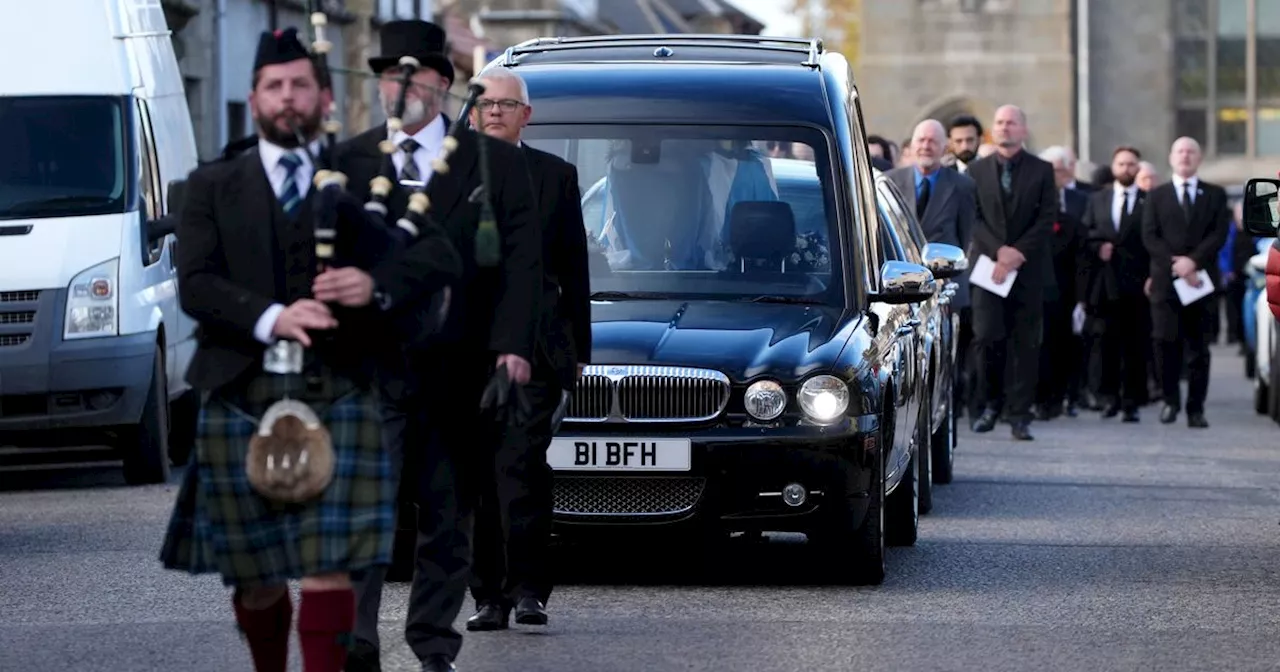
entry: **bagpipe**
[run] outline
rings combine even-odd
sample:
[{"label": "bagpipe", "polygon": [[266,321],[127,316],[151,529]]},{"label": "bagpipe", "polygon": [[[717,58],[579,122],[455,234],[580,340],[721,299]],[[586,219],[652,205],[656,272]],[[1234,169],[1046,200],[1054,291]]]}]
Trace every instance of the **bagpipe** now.
[{"label": "bagpipe", "polygon": [[[336,101],[327,111],[323,125],[325,138],[318,153],[311,153],[310,139],[295,119],[291,131],[315,168],[313,183],[314,250],[317,274],[332,268],[355,267],[367,271],[413,244],[423,231],[440,226],[431,215],[427,187],[432,176],[449,172],[449,157],[457,149],[465,121],[485,87],[477,82],[470,83],[460,112],[445,137],[440,155],[430,163],[430,172],[420,184],[412,185],[405,214],[392,224],[386,203],[393,189],[394,164],[391,157],[397,149],[389,138],[401,128],[411,79],[422,65],[413,57],[403,57],[399,63],[403,70],[395,113],[387,121],[388,139],[380,144],[389,171],[370,180],[370,199],[362,205],[347,189],[348,177],[336,168],[334,156],[341,124],[336,118]],[[333,479],[334,452],[331,438],[320,417],[308,404],[286,396],[269,407],[260,420],[258,430],[250,442],[246,470],[250,483],[260,495],[279,502],[296,504],[319,496]],[[447,288],[392,312],[392,328],[409,347],[430,343],[432,336],[443,329],[448,314],[451,291]],[[501,260],[498,233],[489,192],[489,156],[483,136],[479,148],[481,214],[476,241],[476,261],[479,266],[494,267]],[[309,366],[300,343],[281,339],[267,348],[262,369],[270,374],[306,376]],[[331,87],[332,73],[328,60],[333,44],[325,38],[327,14],[315,10],[309,15],[315,38],[310,51],[322,89]],[[313,339],[319,347],[331,337],[319,333]]]}]

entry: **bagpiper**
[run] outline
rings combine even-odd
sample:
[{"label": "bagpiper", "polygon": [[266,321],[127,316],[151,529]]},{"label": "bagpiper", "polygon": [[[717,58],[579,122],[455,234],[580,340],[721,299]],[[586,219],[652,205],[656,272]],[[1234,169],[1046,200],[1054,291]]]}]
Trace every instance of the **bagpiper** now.
[{"label": "bagpiper", "polygon": [[182,484],[160,556],[165,567],[194,574],[217,573],[233,591],[234,613],[258,672],[284,672],[294,611],[287,582],[302,581],[296,625],[306,672],[339,672],[345,665],[356,613],[350,574],[386,565],[390,559],[397,482],[382,444],[379,405],[372,377],[393,345],[396,310],[423,292],[439,291],[461,275],[460,258],[440,227],[425,226],[410,246],[365,249],[370,239],[360,204],[341,192],[345,177],[326,168],[327,155],[320,141],[323,119],[333,99],[325,64],[309,52],[292,29],[263,33],[255,56],[250,101],[258,133],[256,148],[199,168],[189,176],[187,199],[176,228],[182,242],[176,259],[181,306],[198,324],[198,345],[186,378],[203,396],[196,451]]}]

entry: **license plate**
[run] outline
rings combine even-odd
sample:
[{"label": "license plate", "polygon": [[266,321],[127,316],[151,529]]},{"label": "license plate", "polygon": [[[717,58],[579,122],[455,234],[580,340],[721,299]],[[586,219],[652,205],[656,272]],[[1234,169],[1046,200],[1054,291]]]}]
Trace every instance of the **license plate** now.
[{"label": "license plate", "polygon": [[686,439],[555,438],[549,447],[547,455],[548,464],[555,470],[610,470],[633,471],[689,471],[691,467],[691,441]]}]

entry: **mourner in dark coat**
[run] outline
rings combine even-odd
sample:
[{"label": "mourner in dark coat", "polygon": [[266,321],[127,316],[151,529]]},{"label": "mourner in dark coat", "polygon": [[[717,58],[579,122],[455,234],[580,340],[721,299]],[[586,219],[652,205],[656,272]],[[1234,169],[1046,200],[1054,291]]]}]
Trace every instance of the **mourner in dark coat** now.
[{"label": "mourner in dark coat", "polygon": [[1231,215],[1225,189],[1202,180],[1196,175],[1202,156],[1198,142],[1184,136],[1173,143],[1170,158],[1174,173],[1172,180],[1151,190],[1143,211],[1142,238],[1150,256],[1152,326],[1160,364],[1164,406],[1160,421],[1173,423],[1182,409],[1180,383],[1185,347],[1188,387],[1185,406],[1188,426],[1199,429],[1209,426],[1203,412],[1210,372],[1209,321],[1218,317],[1208,296],[1183,306],[1174,288],[1175,276],[1198,286],[1197,273],[1204,272],[1215,288],[1222,285],[1216,257],[1227,238]]},{"label": "mourner in dark coat", "polygon": [[[1081,221],[1088,202],[1086,192],[1071,187],[1070,166],[1074,158],[1064,147],[1055,147],[1061,156],[1052,157],[1060,204],[1046,250],[1047,263],[1051,266],[1054,283],[1045,289],[1043,339],[1039,352],[1039,377],[1036,397],[1037,419],[1048,420],[1062,415],[1066,402],[1076,402],[1080,376],[1081,340],[1072,331],[1072,316],[1077,296],[1078,269],[1085,236]],[[1043,152],[1040,158],[1049,158]]]},{"label": "mourner in dark coat", "polygon": [[[461,275],[461,262],[442,229],[427,227],[416,245],[375,265],[329,269],[317,275],[315,193],[309,186],[318,147],[300,148],[288,123],[295,120],[305,138],[318,138],[322,114],[332,96],[293,29],[263,34],[255,62],[251,103],[260,136],[255,149],[203,167],[190,174],[185,204],[175,229],[181,240],[176,259],[181,307],[198,322],[197,345],[186,379],[205,394],[195,457],[188,468],[161,555],[166,567],[195,573],[220,572],[224,583],[235,587],[234,612],[259,672],[285,672],[293,607],[286,587],[289,579],[303,580],[297,623],[305,671],[335,672],[343,667],[355,615],[350,574],[387,564],[391,551],[394,481],[380,438],[381,423],[372,381],[380,357],[391,345],[387,324],[412,291],[440,289]],[[248,474],[254,469],[248,448],[266,409],[286,397],[309,406],[331,437],[333,478],[311,498],[296,502],[279,496]],[[279,338],[301,344],[306,368],[300,373],[269,373],[263,369],[267,348]]]},{"label": "mourner in dark coat", "polygon": [[1150,269],[1150,257],[1142,239],[1142,219],[1147,196],[1135,183],[1141,157],[1135,148],[1121,147],[1114,151],[1111,166],[1114,183],[1091,196],[1085,218],[1088,235],[1088,255],[1089,271],[1082,298],[1091,321],[1099,325],[1101,332],[1099,393],[1105,398],[1104,417],[1113,417],[1123,410],[1125,422],[1138,422],[1138,408],[1147,402],[1147,348],[1151,337],[1150,302],[1143,291]]},{"label": "mourner in dark coat", "polygon": [[1022,149],[1027,134],[1025,113],[1013,105],[998,108],[992,131],[998,146],[997,152],[968,165],[968,174],[976,184],[979,213],[970,248],[971,268],[983,254],[995,262],[994,281],[1003,284],[1009,272],[1018,271],[1007,298],[975,286],[971,287],[975,341],[981,357],[977,390],[986,408],[973,423],[974,431],[985,432],[993,429],[1000,412],[998,405],[1001,399],[1015,439],[1032,440],[1029,427],[1038,377],[1045,286],[1055,282],[1046,250],[1058,212],[1058,199],[1052,165]]},{"label": "mourner in dark coat", "polygon": [[[486,428],[480,402],[486,386],[500,365],[517,385],[528,384],[537,355],[543,276],[541,229],[524,152],[506,143],[485,139],[491,169],[487,185],[501,242],[501,261],[494,267],[481,266],[476,257],[485,252],[481,224],[482,179],[478,150],[481,137],[469,130],[461,130],[447,173],[431,173],[430,163],[439,153],[450,121],[441,113],[444,94],[455,75],[445,50],[445,33],[436,25],[422,21],[390,21],[381,28],[381,55],[370,58],[370,67],[382,77],[378,88],[389,117],[400,91],[398,62],[402,56],[413,56],[424,66],[413,75],[401,128],[388,137],[388,129],[381,125],[342,143],[336,155],[338,167],[350,177],[349,190],[367,198],[370,181],[380,174],[401,181],[426,181],[431,215],[440,222],[462,258],[462,278],[451,287],[451,299],[442,331],[406,352],[409,375],[402,381],[384,381],[384,386],[399,388],[392,409],[403,416],[405,475],[416,484],[418,541],[405,637],[426,670],[450,670],[463,641],[452,625],[465,600],[472,561],[471,537],[475,488],[474,459],[497,439]],[[377,613],[383,578],[374,572],[360,583],[361,603],[351,670],[378,669]],[[403,212],[409,196],[407,188],[395,185],[387,202],[392,213]],[[397,148],[388,161],[378,144],[389,138]]]},{"label": "mourner in dark coat", "polygon": [[525,389],[534,407],[532,417],[521,426],[506,428],[490,460],[477,475],[480,492],[475,531],[475,565],[470,584],[477,611],[467,622],[468,630],[506,629],[513,607],[517,623],[537,626],[547,623],[546,603],[553,587],[546,562],[550,534],[553,499],[552,471],[545,460],[553,432],[552,419],[565,393],[572,392],[582,366],[591,360],[591,328],[587,247],[578,175],[575,166],[552,154],[531,147],[521,141],[521,133],[533,112],[523,80],[514,71],[498,68],[481,77],[486,90],[472,114],[473,126],[492,137],[522,147],[529,161],[543,234],[544,279],[539,349],[532,379]]}]

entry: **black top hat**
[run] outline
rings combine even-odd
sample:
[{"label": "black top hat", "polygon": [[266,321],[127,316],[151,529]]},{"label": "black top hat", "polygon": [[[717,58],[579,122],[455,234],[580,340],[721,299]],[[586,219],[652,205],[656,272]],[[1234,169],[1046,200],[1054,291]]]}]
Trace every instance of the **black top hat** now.
[{"label": "black top hat", "polygon": [[448,55],[445,30],[435,24],[419,20],[397,20],[383,24],[380,31],[381,50],[382,55],[369,58],[369,65],[376,74],[398,64],[400,58],[410,56],[418,60],[421,66],[434,69],[453,83],[455,76],[454,67]]},{"label": "black top hat", "polygon": [[266,65],[281,64],[298,60],[311,58],[311,55],[299,40],[296,28],[291,27],[282,30],[266,31],[261,34],[254,62],[254,73]]}]

